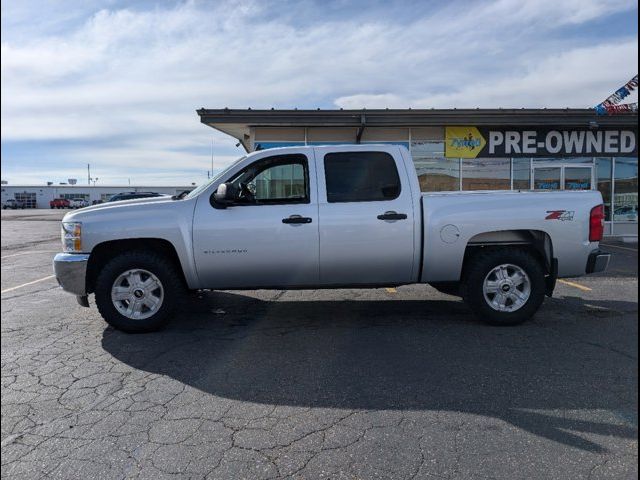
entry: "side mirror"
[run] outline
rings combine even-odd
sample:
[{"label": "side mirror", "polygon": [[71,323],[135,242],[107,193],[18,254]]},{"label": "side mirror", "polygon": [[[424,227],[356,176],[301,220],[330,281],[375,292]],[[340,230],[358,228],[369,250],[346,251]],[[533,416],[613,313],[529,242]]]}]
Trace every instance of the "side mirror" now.
[{"label": "side mirror", "polygon": [[212,205],[216,208],[226,208],[232,204],[233,200],[231,192],[232,191],[231,184],[227,183],[222,183],[224,184],[219,185],[216,191],[212,196]]}]

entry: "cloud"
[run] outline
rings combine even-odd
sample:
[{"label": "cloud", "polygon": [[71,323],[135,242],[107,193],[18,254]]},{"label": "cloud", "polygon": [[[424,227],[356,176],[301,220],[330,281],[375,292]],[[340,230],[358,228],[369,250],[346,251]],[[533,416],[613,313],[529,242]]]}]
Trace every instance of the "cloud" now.
[{"label": "cloud", "polygon": [[[335,105],[342,108],[383,108],[387,107],[404,108],[408,106],[415,108],[523,108],[562,108],[566,107],[589,108],[603,100],[628,80],[638,70],[637,41],[626,41],[620,43],[573,49],[545,58],[531,58],[518,67],[518,72],[496,81],[479,81],[462,84],[446,92],[423,96],[406,96],[391,94],[360,94],[336,98]],[[625,102],[637,101],[637,91],[625,100]]]},{"label": "cloud", "polygon": [[3,6],[3,27],[1,52],[3,169],[21,178],[20,157],[35,157],[34,145],[50,144],[50,154],[40,162],[56,161],[75,169],[87,158],[114,175],[131,165],[158,170],[179,165],[205,172],[209,167],[209,139],[215,138],[217,156],[226,161],[237,155],[233,140],[200,124],[194,110],[199,107],[310,108],[513,106],[587,106],[598,102],[637,71],[637,33],[589,35],[591,23],[613,15],[635,14],[633,2],[588,0],[551,1],[486,0],[415,4],[411,2],[369,2],[365,4],[310,2],[194,2],[167,4],[85,3],[70,13],[56,1]]}]

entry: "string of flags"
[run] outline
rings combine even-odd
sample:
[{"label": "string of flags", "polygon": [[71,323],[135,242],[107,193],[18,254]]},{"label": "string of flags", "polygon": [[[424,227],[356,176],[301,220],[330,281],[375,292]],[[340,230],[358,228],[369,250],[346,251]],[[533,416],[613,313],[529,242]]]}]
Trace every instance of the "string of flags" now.
[{"label": "string of flags", "polygon": [[604,113],[601,113],[598,109],[597,112],[599,114],[612,114],[626,112],[638,112],[638,102],[635,103],[615,105],[604,106]]},{"label": "string of flags", "polygon": [[601,103],[594,107],[597,114],[601,115],[608,114],[612,114],[624,112],[638,112],[638,103],[619,104],[619,103],[638,87],[638,75],[636,74],[631,80],[617,90],[605,100]]}]

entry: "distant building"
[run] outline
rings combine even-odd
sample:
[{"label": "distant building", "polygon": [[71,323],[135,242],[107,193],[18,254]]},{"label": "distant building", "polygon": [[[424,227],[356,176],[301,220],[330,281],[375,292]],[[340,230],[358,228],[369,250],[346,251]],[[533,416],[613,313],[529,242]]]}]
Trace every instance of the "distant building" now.
[{"label": "distant building", "polygon": [[125,192],[154,192],[172,195],[178,194],[185,190],[192,190],[196,187],[191,185],[187,186],[99,186],[77,185],[15,185],[3,184],[1,190],[1,199],[2,203],[11,198],[24,202],[27,208],[50,208],[49,202],[55,198],[79,198],[87,200],[91,204],[101,202],[105,202],[115,194]]}]

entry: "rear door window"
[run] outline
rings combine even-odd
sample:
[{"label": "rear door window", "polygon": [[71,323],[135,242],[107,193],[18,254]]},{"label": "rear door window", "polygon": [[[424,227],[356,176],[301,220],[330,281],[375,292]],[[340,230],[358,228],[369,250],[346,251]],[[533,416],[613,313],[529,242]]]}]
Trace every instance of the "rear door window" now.
[{"label": "rear door window", "polygon": [[324,161],[327,198],[328,203],[351,202],[384,201],[396,199],[400,195],[401,187],[400,180],[394,158],[386,152],[338,152],[325,154]]}]

